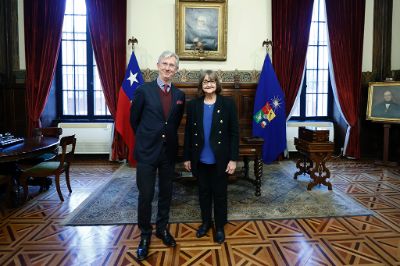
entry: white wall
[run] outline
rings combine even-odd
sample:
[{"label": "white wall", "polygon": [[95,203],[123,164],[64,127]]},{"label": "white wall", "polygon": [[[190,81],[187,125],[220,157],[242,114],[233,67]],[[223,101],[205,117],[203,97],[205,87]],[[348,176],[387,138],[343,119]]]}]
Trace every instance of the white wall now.
[{"label": "white wall", "polygon": [[[198,69],[245,70],[261,69],[266,54],[262,42],[266,39],[272,39],[271,0],[228,0],[228,33],[227,40],[228,44],[226,61],[180,61],[180,69],[196,70]],[[141,69],[145,68],[156,69],[156,63],[159,55],[162,51],[167,50],[175,51],[175,0],[133,0],[128,1],[127,16],[127,35],[136,37],[139,43],[135,45],[135,52]],[[131,48],[127,46],[127,59],[131,52]]]},{"label": "white wall", "polygon": [[366,0],[365,15],[364,35],[363,46],[362,70],[364,72],[368,71],[372,71],[373,51],[373,18],[374,0]]},{"label": "white wall", "polygon": [[[261,69],[266,50],[260,46],[264,39],[272,39],[271,4],[271,0],[228,0],[228,42],[227,61],[212,62],[208,61],[181,61],[180,69],[204,69],[208,68],[226,70],[246,70]],[[155,69],[158,55],[164,50],[175,50],[175,0],[129,0],[127,11],[127,39],[134,35],[139,41],[135,50],[141,68]],[[373,27],[373,10],[374,0],[366,0],[366,8],[364,34],[363,58],[362,71],[372,71]],[[400,36],[396,26],[400,24],[400,0],[393,0],[392,52],[392,69],[396,70],[400,69]],[[18,0],[18,14],[20,69],[26,69],[25,62],[24,25],[23,14],[23,0]],[[127,46],[127,60],[129,59],[131,48]]]},{"label": "white wall", "polygon": [[391,69],[394,70],[400,70],[400,36],[399,32],[400,18],[400,0],[394,0],[393,3],[392,27],[392,40]]}]

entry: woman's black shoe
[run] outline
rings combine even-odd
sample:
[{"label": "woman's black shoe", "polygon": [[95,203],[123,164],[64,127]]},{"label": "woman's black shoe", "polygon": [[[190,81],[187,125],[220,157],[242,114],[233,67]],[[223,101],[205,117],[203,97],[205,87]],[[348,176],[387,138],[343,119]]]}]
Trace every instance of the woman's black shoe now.
[{"label": "woman's black shoe", "polygon": [[201,224],[196,233],[196,237],[199,238],[200,238],[206,235],[211,226],[210,224]]},{"label": "woman's black shoe", "polygon": [[165,229],[165,230],[160,231],[156,231],[156,236],[160,239],[161,239],[165,246],[166,245],[168,247],[174,247],[176,246],[176,242],[172,236],[169,232],[169,231]]}]

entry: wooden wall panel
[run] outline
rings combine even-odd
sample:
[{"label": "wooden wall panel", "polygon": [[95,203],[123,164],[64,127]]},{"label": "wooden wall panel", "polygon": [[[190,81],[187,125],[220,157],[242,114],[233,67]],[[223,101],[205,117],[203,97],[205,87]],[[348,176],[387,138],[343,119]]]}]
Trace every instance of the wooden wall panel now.
[{"label": "wooden wall panel", "polygon": [[0,133],[9,132],[19,136],[25,136],[26,132],[26,127],[27,115],[25,107],[25,88],[24,79],[17,84],[17,77],[24,77],[24,71],[19,70],[18,31],[18,0],[5,0],[0,2],[0,54],[0,127]]},{"label": "wooden wall panel", "polygon": [[373,44],[373,72],[377,72],[377,81],[383,81],[387,77],[391,77],[391,47],[392,25],[393,0],[374,0],[374,15]]}]

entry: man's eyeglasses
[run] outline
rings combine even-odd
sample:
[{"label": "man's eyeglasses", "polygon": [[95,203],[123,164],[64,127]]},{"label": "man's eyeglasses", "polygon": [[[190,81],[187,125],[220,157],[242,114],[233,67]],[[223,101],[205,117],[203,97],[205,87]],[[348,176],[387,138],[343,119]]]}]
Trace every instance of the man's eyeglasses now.
[{"label": "man's eyeglasses", "polygon": [[162,62],[161,65],[165,68],[169,67],[172,68],[176,68],[176,65],[174,64],[170,64],[172,63],[168,64],[167,62]]},{"label": "man's eyeglasses", "polygon": [[205,85],[210,84],[214,84],[217,82],[214,80],[203,80],[202,84]]}]

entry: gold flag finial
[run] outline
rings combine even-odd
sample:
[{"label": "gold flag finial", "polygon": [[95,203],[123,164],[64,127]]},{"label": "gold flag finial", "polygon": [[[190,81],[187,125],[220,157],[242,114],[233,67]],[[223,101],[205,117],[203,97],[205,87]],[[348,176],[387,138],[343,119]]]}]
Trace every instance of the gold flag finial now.
[{"label": "gold flag finial", "polygon": [[263,41],[262,45],[263,47],[266,46],[266,50],[268,54],[270,52],[270,48],[274,47],[273,46],[273,44],[272,40],[267,39]]},{"label": "gold flag finial", "polygon": [[132,45],[132,50],[133,52],[134,48],[135,43],[138,43],[138,40],[134,37],[133,36],[129,39],[128,40],[128,45]]}]

